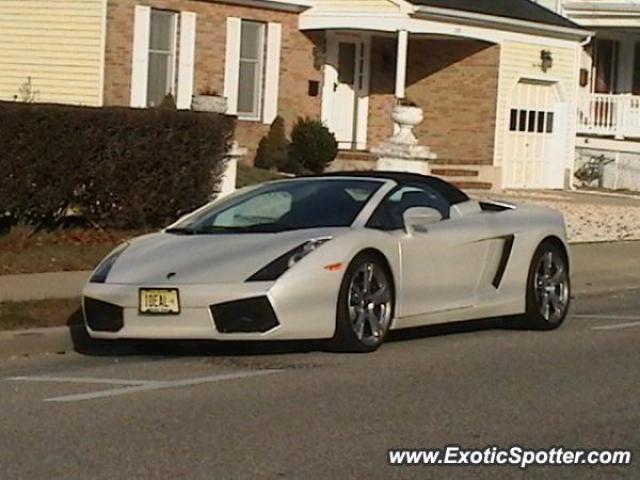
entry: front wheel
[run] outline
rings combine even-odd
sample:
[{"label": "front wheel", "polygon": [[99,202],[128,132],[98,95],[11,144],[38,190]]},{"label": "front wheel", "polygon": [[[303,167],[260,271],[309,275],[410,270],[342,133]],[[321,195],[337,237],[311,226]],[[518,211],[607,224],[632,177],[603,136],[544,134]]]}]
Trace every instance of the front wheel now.
[{"label": "front wheel", "polygon": [[526,313],[520,318],[518,323],[523,327],[538,330],[549,330],[558,328],[564,321],[569,309],[571,291],[570,287],[569,268],[567,256],[555,243],[545,242],[539,246],[534,255],[530,269],[528,278],[526,303],[527,307]]},{"label": "front wheel", "polygon": [[393,315],[394,305],[394,295],[392,277],[385,263],[376,254],[364,253],[357,256],[348,267],[342,282],[338,298],[336,325],[336,331],[331,343],[332,348],[340,351],[359,352],[368,352],[375,351],[384,341],[388,333]]}]

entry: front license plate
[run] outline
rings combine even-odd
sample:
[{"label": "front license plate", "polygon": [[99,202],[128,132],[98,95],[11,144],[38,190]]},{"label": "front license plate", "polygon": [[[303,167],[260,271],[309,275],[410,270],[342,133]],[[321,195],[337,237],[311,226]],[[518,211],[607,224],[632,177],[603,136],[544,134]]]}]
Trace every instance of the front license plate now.
[{"label": "front license plate", "polygon": [[139,308],[140,313],[145,314],[168,315],[180,313],[180,309],[179,294],[177,289],[140,289]]}]

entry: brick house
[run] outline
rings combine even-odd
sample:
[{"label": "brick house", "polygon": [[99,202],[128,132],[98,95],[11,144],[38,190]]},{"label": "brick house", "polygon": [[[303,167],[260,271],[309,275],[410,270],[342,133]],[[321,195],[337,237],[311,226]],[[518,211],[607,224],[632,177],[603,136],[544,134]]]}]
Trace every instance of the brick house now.
[{"label": "brick house", "polygon": [[190,109],[193,94],[214,93],[227,98],[227,113],[238,116],[236,140],[252,153],[276,116],[282,116],[289,128],[300,115],[323,119],[340,143],[342,164],[367,166],[371,159],[370,149],[389,138],[395,129],[390,113],[397,99],[409,97],[425,111],[425,122],[416,128],[418,139],[439,155],[432,168],[434,173],[471,186],[491,188],[563,188],[570,177],[575,147],[581,44],[590,34],[571,21],[528,0],[82,0],[104,4],[102,105],[156,106],[168,92],[175,96],[178,108]]}]

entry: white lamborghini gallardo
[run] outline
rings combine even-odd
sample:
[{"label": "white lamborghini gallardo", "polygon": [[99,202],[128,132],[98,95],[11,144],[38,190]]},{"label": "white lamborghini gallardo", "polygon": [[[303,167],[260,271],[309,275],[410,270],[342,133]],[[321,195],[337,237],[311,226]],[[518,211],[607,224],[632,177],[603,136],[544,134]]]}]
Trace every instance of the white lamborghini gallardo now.
[{"label": "white lamborghini gallardo", "polygon": [[243,190],[198,209],[159,233],[142,236],[120,246],[101,262],[84,289],[83,306],[87,329],[93,338],[257,340],[326,339],[343,351],[372,351],[379,347],[390,330],[447,322],[502,316],[534,329],[553,329],[563,323],[570,301],[570,264],[563,217],[558,212],[540,207],[475,201],[453,186],[437,178],[405,173],[357,172],[276,181]]}]

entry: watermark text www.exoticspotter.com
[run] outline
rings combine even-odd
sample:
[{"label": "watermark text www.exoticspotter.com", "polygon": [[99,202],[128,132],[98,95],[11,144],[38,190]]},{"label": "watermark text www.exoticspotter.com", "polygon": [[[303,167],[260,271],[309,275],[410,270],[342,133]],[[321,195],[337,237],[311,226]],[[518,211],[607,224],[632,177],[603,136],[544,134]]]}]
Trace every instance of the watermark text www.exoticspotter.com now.
[{"label": "watermark text www.exoticspotter.com", "polygon": [[630,450],[613,449],[591,450],[560,447],[554,447],[546,449],[529,449],[516,445],[506,449],[496,446],[492,446],[481,449],[466,449],[458,445],[450,445],[444,448],[415,450],[411,449],[389,449],[388,454],[388,463],[393,466],[432,466],[437,465],[448,466],[476,466],[480,465],[497,466],[512,466],[524,469],[534,466],[551,465],[583,465],[587,466],[600,465],[630,465],[632,461],[632,454]]}]

